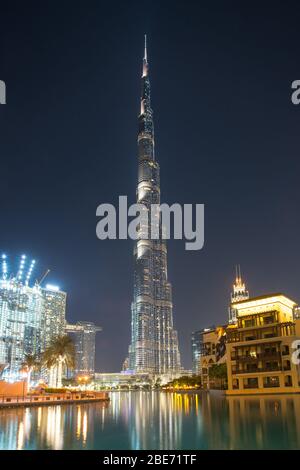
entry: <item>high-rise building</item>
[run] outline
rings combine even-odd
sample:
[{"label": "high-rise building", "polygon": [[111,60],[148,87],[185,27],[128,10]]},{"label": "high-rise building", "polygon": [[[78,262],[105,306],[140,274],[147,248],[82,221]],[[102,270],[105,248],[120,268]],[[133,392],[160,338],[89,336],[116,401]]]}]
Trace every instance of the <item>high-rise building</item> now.
[{"label": "high-rise building", "polygon": [[93,322],[80,321],[75,324],[67,324],[66,329],[67,333],[73,338],[75,347],[75,375],[94,375],[95,371],[95,344],[96,332],[101,331],[103,328],[96,326]]},{"label": "high-rise building", "polygon": [[16,274],[9,273],[7,261],[7,257],[4,253],[2,256],[2,274],[0,278],[0,363],[3,369],[3,376],[8,380],[14,380],[18,377],[26,354],[39,354],[41,350],[42,324],[43,314],[43,300],[40,287],[36,284],[31,288],[29,284],[32,271],[35,264],[35,259],[28,263],[26,255],[22,255]]},{"label": "high-rise building", "polygon": [[249,293],[246,288],[246,286],[242,279],[240,264],[239,266],[236,266],[236,274],[235,281],[233,285],[233,290],[231,294],[231,300],[229,308],[229,323],[236,323],[237,321],[237,317],[236,313],[235,304],[241,301],[249,299]]},{"label": "high-rise building", "polygon": [[[134,289],[131,313],[131,341],[129,352],[130,369],[137,373],[166,374],[178,371],[180,367],[180,358],[177,333],[173,326],[173,310],[171,285],[168,280],[167,267],[167,251],[166,244],[160,234],[159,239],[151,240],[149,236],[136,241],[134,252]],[[146,39],[145,36],[145,49],[143,61],[142,75],[141,108],[139,118],[138,145],[138,171],[137,202],[145,206],[150,213],[152,204],[160,204],[160,187],[159,164],[155,159],[154,150],[154,137],[153,114],[150,98],[150,86]]]},{"label": "high-rise building", "polygon": [[43,349],[46,349],[50,344],[52,340],[63,334],[65,328],[66,320],[66,300],[67,294],[60,290],[58,286],[47,284],[46,287],[41,289],[43,300],[43,336],[42,341],[43,345]]},{"label": "high-rise building", "polygon": [[200,368],[200,359],[203,342],[203,331],[205,330],[197,330],[199,331],[194,331],[191,336],[191,340],[192,360],[192,370],[194,374],[199,374]]},{"label": "high-rise building", "polygon": [[16,269],[8,265],[8,257],[3,253],[2,258],[2,273],[0,277],[0,366],[5,370],[1,373],[5,379],[10,380],[19,379],[25,355],[29,354],[40,356],[49,345],[53,339],[63,334],[65,330],[66,293],[61,291],[57,286],[47,284],[45,288],[40,286],[41,282],[31,283],[32,272],[35,265],[35,260],[30,261],[26,255],[22,255]]}]

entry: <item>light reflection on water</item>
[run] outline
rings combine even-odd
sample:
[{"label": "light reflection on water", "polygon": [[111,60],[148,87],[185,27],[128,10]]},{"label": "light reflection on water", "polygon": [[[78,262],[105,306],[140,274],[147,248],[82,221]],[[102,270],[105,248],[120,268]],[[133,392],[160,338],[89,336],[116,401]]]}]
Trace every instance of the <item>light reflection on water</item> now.
[{"label": "light reflection on water", "polygon": [[300,395],[248,397],[230,397],[226,398],[218,393],[170,393],[148,392],[113,392],[110,403],[64,405],[18,409],[0,409],[0,449],[165,449],[230,449],[257,448],[300,449]]}]

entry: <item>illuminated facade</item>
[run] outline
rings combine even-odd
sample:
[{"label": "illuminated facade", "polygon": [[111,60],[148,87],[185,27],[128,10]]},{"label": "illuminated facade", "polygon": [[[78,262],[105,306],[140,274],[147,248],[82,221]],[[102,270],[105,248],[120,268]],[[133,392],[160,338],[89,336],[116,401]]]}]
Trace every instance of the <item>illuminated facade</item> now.
[{"label": "illuminated facade", "polygon": [[48,284],[43,289],[37,281],[32,286],[31,279],[36,260],[30,260],[23,254],[16,269],[9,269],[7,256],[2,254],[2,273],[0,279],[0,370],[4,368],[2,376],[7,380],[18,380],[21,376],[22,365],[26,354],[39,356],[49,345],[52,340],[64,333],[65,325],[66,293],[60,291],[58,287]]},{"label": "illuminated facade", "polygon": [[[130,369],[136,373],[166,374],[178,371],[180,367],[180,359],[177,333],[173,327],[173,310],[171,285],[168,280],[167,269],[167,252],[166,243],[162,239],[160,234],[159,239],[153,240],[149,239],[141,239],[136,242],[134,253],[135,268],[134,273],[134,291],[131,312],[132,316],[131,325],[131,343],[129,349],[129,355]],[[139,117],[138,148],[138,173],[137,202],[142,204],[150,210],[151,204],[160,204],[160,187],[159,164],[155,159],[154,150],[154,137],[153,114],[150,101],[150,85],[146,43],[143,64],[141,100],[141,109]]]},{"label": "illuminated facade", "polygon": [[75,347],[75,375],[94,375],[95,371],[95,346],[96,332],[102,331],[102,328],[97,326],[91,322],[80,321],[73,325],[69,324],[66,325],[66,332],[73,338]]},{"label": "illuminated facade", "polygon": [[35,262],[33,259],[29,264],[25,255],[22,255],[18,269],[15,276],[8,272],[7,257],[3,253],[2,258],[2,275],[0,279],[0,365],[4,368],[3,377],[9,380],[13,380],[17,378],[24,360],[25,354],[39,354],[41,350],[42,325],[43,315],[43,300],[41,290],[37,284],[30,288],[29,284],[31,275]]},{"label": "illuminated facade", "polygon": [[124,387],[125,388],[134,388],[138,387],[142,388],[146,385],[147,386],[152,386],[152,377],[148,374],[131,374],[124,372],[122,373],[95,373],[94,382],[97,388],[101,389],[106,388],[116,388],[116,389]]},{"label": "illuminated facade", "polygon": [[290,393],[300,393],[300,369],[293,359],[294,352],[297,356],[296,346],[293,341],[300,341],[300,320],[294,319],[294,313],[296,306],[295,302],[282,294],[272,294],[234,303],[237,314],[237,324],[227,326],[227,352],[228,394]]},{"label": "illuminated facade", "polygon": [[43,300],[43,336],[42,341],[43,345],[43,349],[46,349],[50,344],[52,340],[63,334],[65,328],[66,320],[66,300],[67,294],[59,289],[59,287],[53,285],[47,284],[46,287],[41,289]]},{"label": "illuminated facade", "polygon": [[236,267],[236,275],[235,282],[233,285],[233,290],[231,294],[231,304],[229,308],[229,323],[236,323],[237,321],[236,311],[234,307],[235,307],[235,303],[245,300],[249,299],[249,293],[246,288],[246,286],[242,279],[241,270],[239,265],[237,266]]}]

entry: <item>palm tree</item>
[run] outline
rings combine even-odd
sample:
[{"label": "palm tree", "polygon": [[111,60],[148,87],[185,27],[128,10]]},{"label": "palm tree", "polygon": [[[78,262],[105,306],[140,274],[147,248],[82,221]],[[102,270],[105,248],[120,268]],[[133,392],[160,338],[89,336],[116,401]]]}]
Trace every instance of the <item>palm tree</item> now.
[{"label": "palm tree", "polygon": [[222,390],[224,386],[224,382],[226,385],[227,377],[227,368],[226,363],[222,363],[220,364],[214,364],[209,367],[209,378],[215,380],[216,380],[221,383],[221,388]]},{"label": "palm tree", "polygon": [[75,363],[75,349],[74,344],[70,336],[66,335],[62,335],[53,340],[49,347],[45,351],[43,355],[43,361],[48,369],[50,373],[49,382],[50,387],[58,388],[62,387],[62,383],[63,367],[67,367],[73,370]]},{"label": "palm tree", "polygon": [[31,386],[31,375],[32,371],[39,368],[40,366],[40,362],[37,356],[33,354],[26,354],[22,365],[26,370],[27,372],[27,391],[29,391]]}]

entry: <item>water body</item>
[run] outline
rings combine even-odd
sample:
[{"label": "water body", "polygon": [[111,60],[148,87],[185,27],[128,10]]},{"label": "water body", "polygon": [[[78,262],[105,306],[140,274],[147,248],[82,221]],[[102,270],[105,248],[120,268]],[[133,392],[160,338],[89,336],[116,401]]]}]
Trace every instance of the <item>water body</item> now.
[{"label": "water body", "polygon": [[225,397],[216,392],[206,393],[120,392],[112,392],[110,403],[64,405],[0,410],[0,449],[104,449],[108,450],[119,449],[146,450],[165,449],[300,449],[300,395],[281,395],[254,397]]}]

